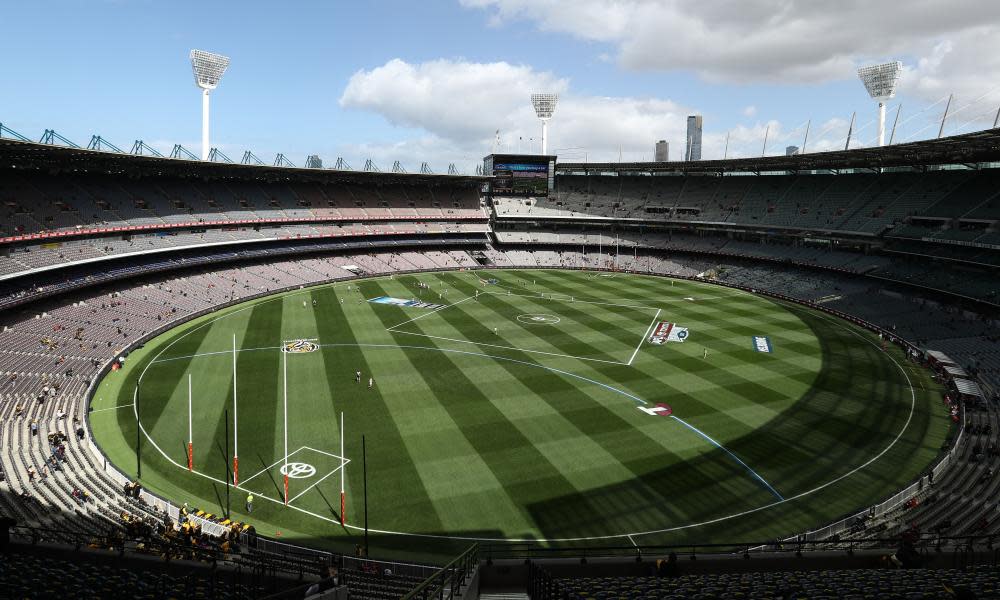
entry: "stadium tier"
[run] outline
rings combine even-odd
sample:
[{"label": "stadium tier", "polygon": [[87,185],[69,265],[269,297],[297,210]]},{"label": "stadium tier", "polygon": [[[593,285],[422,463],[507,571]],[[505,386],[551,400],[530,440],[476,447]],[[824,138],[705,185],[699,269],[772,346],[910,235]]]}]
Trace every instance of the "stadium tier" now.
[{"label": "stadium tier", "polygon": [[911,220],[932,220],[942,231],[963,230],[965,239],[975,242],[1000,218],[1000,176],[992,170],[982,171],[953,171],[911,172],[734,176],[640,176],[624,174],[617,177],[564,175],[557,177],[555,193],[547,197],[526,199],[506,198],[496,202],[496,216],[506,218],[563,219],[599,217],[641,222],[686,222],[702,224],[723,224],[797,230],[836,231],[844,234],[875,235]]},{"label": "stadium tier", "polygon": [[[783,506],[785,481],[770,482],[741,456],[765,461],[787,447],[770,472],[792,475],[860,437],[895,441],[881,422],[855,423],[843,415],[894,413],[899,403],[921,424],[910,456],[894,474],[882,471],[783,522],[775,511],[755,524],[756,507],[668,541],[761,542],[836,544],[903,539],[917,531],[922,552],[950,538],[1000,535],[997,517],[1000,365],[1000,236],[1000,149],[972,168],[938,164],[833,170],[811,161],[808,172],[638,174],[642,165],[600,175],[565,166],[547,197],[496,197],[484,192],[491,178],[368,173],[214,165],[59,148],[0,141],[0,308],[0,512],[52,544],[138,550],[167,540],[215,552],[211,561],[268,560],[270,571],[304,572],[317,581],[334,562],[355,597],[400,597],[427,579],[427,571],[400,574],[401,564],[347,559],[361,539],[359,470],[351,471],[346,510],[337,474],[363,464],[354,440],[340,456],[332,434],[344,395],[327,373],[348,368],[347,386],[374,392],[349,417],[365,423],[368,447],[393,447],[399,454],[371,456],[374,481],[423,481],[422,490],[377,490],[418,514],[433,515],[435,525],[398,533],[373,529],[373,552],[410,561],[436,561],[475,540],[511,540],[504,552],[597,543],[602,519],[630,533],[647,519],[685,519],[704,507],[758,493],[765,509]],[[546,597],[693,597],[697,593],[772,594],[782,586],[820,594],[833,579],[847,587],[913,595],[942,583],[995,592],[996,571],[864,575],[832,572],[730,577],[547,579]],[[246,375],[253,395],[278,399],[278,358],[322,349],[323,363],[291,383],[308,387],[290,403],[330,411],[305,424],[328,449],[299,444],[280,455],[240,457],[262,489],[232,484],[228,406],[235,408],[237,335],[241,354],[281,349]],[[620,442],[605,399],[577,379],[632,400],[670,388],[673,408],[638,406],[652,412],[730,402],[724,445],[689,423],[667,469],[646,473],[641,461],[654,460],[648,424],[634,446]],[[697,327],[677,358],[642,361],[660,327],[684,326],[671,313],[696,321],[720,343],[694,352]],[[211,449],[194,451],[190,373],[208,378],[221,403],[210,409]],[[312,503],[287,520],[289,464],[319,469]],[[218,584],[211,574],[179,583],[164,575],[153,584],[209,597],[247,597],[259,582],[229,581],[226,595],[203,591]],[[383,380],[354,378],[354,361],[379,361],[413,388],[375,399]],[[497,364],[454,371],[412,353],[431,347],[458,360],[487,356]],[[710,485],[723,480],[713,497],[665,508],[662,490]],[[164,405],[188,406],[186,415],[139,417],[138,400],[162,393]],[[133,590],[129,573],[105,566],[91,574],[73,567],[65,572]],[[42,568],[23,556],[0,575],[19,591],[38,584],[22,568]],[[547,497],[541,483],[514,481],[543,462],[563,488]],[[870,396],[819,395],[866,376],[872,377]],[[794,348],[792,363],[765,363],[773,338]],[[513,525],[485,526],[491,509],[525,519]],[[279,420],[253,432],[278,446]],[[192,360],[232,352],[233,361],[189,367]],[[897,396],[886,391],[899,370],[909,384]],[[430,448],[443,453],[424,465],[410,459]],[[211,331],[236,322],[219,347]],[[688,370],[673,388],[664,371]],[[791,413],[804,430],[779,429]],[[864,477],[868,462],[844,474]],[[463,399],[439,392],[459,386]],[[725,367],[704,367],[714,354]],[[564,320],[568,329],[539,330]],[[365,330],[385,337],[365,342]],[[265,404],[270,419],[281,404]]]}]

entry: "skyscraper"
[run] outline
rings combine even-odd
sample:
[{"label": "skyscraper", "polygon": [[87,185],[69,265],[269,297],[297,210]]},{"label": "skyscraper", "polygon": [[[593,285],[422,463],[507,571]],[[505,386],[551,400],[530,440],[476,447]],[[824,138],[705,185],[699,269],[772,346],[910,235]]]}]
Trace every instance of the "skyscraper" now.
[{"label": "skyscraper", "polygon": [[663,140],[659,140],[655,145],[654,154],[654,162],[667,162],[669,159],[669,145],[667,141]]},{"label": "skyscraper", "polygon": [[786,156],[789,156],[798,155],[800,150],[798,146],[790,145],[792,146],[787,146],[785,150],[786,154]]},{"label": "skyscraper", "polygon": [[702,154],[702,139],[703,117],[700,115],[690,115],[687,119],[687,137],[685,158],[690,161],[701,160]]}]

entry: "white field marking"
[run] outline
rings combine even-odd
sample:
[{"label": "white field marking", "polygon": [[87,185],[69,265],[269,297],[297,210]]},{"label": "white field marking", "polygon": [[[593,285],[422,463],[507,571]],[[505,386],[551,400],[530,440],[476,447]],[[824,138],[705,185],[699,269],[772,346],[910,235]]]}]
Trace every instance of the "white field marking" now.
[{"label": "white field marking", "polygon": [[337,473],[346,466],[346,463],[342,463],[341,465],[335,468],[335,469],[288,500],[289,505],[290,504],[295,501],[295,500],[323,482],[324,480]]},{"label": "white field marking", "polygon": [[[381,534],[436,539],[448,539],[468,541],[557,542],[595,541],[663,533],[699,527],[749,515],[795,500],[805,497],[841,481],[872,464],[886,453],[896,444],[908,427],[915,409],[915,392],[907,374],[895,359],[889,357],[906,378],[911,390],[911,411],[906,423],[891,443],[878,454],[854,469],[826,483],[788,498],[744,511],[696,523],[692,523],[663,529],[602,536],[592,536],[572,538],[486,538],[466,536],[454,536],[403,532],[370,528],[369,531]],[[322,345],[331,347],[348,346],[384,348],[409,348],[479,356],[534,366],[593,383],[624,395],[643,404],[647,402],[621,390],[581,376],[557,369],[508,358],[464,351],[423,346],[409,346],[389,344],[348,344],[337,343]],[[187,467],[168,457],[151,438],[139,421],[139,426],[144,435],[165,458],[179,469],[186,471]],[[340,526],[338,521],[295,506],[287,505],[287,507],[321,520]],[[223,485],[227,482],[198,471],[192,473]],[[283,501],[253,492],[265,499],[279,505],[284,505]],[[363,527],[345,524],[344,527],[356,531],[364,531]],[[875,346],[871,341],[850,329],[853,334]]]},{"label": "white field marking", "polygon": [[[232,350],[228,350],[224,351],[215,351],[202,353],[191,355],[180,356],[154,360],[149,364],[156,363],[162,363],[185,359],[192,358],[225,354],[232,354]],[[236,351],[238,352],[244,352],[281,349],[283,346],[277,346],[275,347],[241,348]]]},{"label": "white field marking", "polygon": [[236,487],[241,487],[251,480],[260,475],[268,471],[274,467],[281,463],[298,452],[304,449],[304,446],[299,448],[288,454],[288,456],[280,458],[274,463],[262,469],[248,478],[241,481],[241,486]]},{"label": "white field marking", "polygon": [[537,350],[522,349],[517,347],[501,345],[444,337],[412,332],[394,330],[393,333],[412,335],[455,342],[495,348],[509,349],[521,352],[539,354],[573,359],[578,360],[604,363],[606,364],[623,365],[628,366],[625,362],[583,357]]},{"label": "white field marking", "polygon": [[131,402],[130,404],[123,405],[99,409],[95,409],[90,411],[91,414],[105,411],[116,410],[133,406]]},{"label": "white field marking", "polygon": [[306,446],[301,447],[303,448],[320,454],[323,454],[329,457],[337,459],[342,461],[346,461],[345,464],[350,462],[351,460],[345,457],[342,457],[331,453]]},{"label": "white field marking", "polygon": [[416,317],[402,322],[387,328],[386,331],[391,331],[397,327],[420,319],[445,309],[475,298],[475,296],[469,296],[461,300],[427,312]]},{"label": "white field marking", "polygon": [[570,303],[569,298],[573,298],[572,303],[577,304],[589,304],[629,308],[648,310],[652,310],[656,307],[637,305],[581,300],[578,297],[560,293],[554,293],[565,296],[567,298],[552,298],[551,296],[541,297],[537,294],[519,294],[511,293],[511,294],[495,292],[483,292],[486,294],[491,295],[508,296],[523,297],[542,300],[551,300],[566,303]]},{"label": "white field marking", "polygon": [[541,313],[530,313],[528,314],[522,314],[517,316],[516,319],[520,323],[532,325],[555,325],[562,321],[559,317],[552,315]]},{"label": "white field marking", "polygon": [[[589,541],[619,539],[624,537],[656,534],[704,526],[756,513],[812,494],[851,476],[881,458],[897,443],[908,427],[915,409],[915,391],[907,373],[892,356],[888,356],[904,376],[911,390],[911,410],[906,422],[892,442],[878,454],[863,464],[831,481],[791,497],[752,509],[709,520],[663,529],[612,535],[571,538],[481,538],[466,536],[454,536],[401,532],[369,528],[368,531],[381,534],[423,538],[477,541],[548,542]],[[412,348],[465,354],[515,362],[538,367],[588,381],[622,394],[643,404],[647,402],[621,390],[568,372],[504,357],[431,347],[384,344],[327,344],[326,346],[344,346],[400,348]],[[135,401],[142,378],[152,363],[151,361],[143,370],[135,386],[133,408],[139,429],[153,447],[157,449],[165,459],[179,469],[187,471],[187,467],[170,458],[156,443],[147,432],[139,419]],[[200,328],[232,315],[252,308],[263,302],[250,301],[249,306],[228,312],[193,328],[166,346],[157,356],[161,355],[174,344]],[[286,507],[321,520],[340,526],[339,521],[290,505]],[[194,474],[223,485],[229,482],[197,471],[190,471]],[[264,499],[283,506],[283,500],[278,500],[253,492]],[[763,298],[750,292],[736,290],[736,294]],[[363,527],[345,524],[346,528],[357,531],[364,531]],[[796,305],[785,305],[776,300],[770,300],[775,304],[804,309]],[[851,330],[856,336],[873,345],[872,341]],[[266,301],[279,300],[281,296]],[[714,285],[710,282],[703,283],[707,285]]]},{"label": "white field marking", "polygon": [[647,338],[651,329],[654,327],[661,312],[661,309],[657,309],[656,315],[654,316],[652,321],[640,340],[640,341],[632,355],[626,364],[630,366],[634,360],[639,350]]},{"label": "white field marking", "polygon": [[630,535],[625,536],[629,539],[635,547],[638,547],[638,545],[632,537],[631,535]]},{"label": "white field marking", "polygon": [[780,500],[784,499],[782,495],[766,480],[742,460],[727,448],[697,428],[675,415],[670,415],[671,417],[703,438],[707,440],[712,444],[725,452],[748,471],[749,473],[767,488],[776,497]]}]

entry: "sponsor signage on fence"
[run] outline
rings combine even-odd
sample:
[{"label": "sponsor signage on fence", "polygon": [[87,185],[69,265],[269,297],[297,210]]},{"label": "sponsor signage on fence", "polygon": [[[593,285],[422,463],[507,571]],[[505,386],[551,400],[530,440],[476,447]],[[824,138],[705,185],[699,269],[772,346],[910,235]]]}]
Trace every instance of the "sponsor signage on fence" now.
[{"label": "sponsor signage on fence", "polygon": [[369,300],[369,302],[380,304],[384,304],[403,307],[408,307],[432,309],[437,309],[444,308],[446,305],[432,303],[428,303],[412,299],[411,300],[395,298],[393,297],[383,296],[375,298]]},{"label": "sponsor signage on fence", "polygon": [[688,329],[669,322],[659,322],[653,332],[649,339],[650,343],[657,344],[662,344],[666,342],[684,342],[688,335]]},{"label": "sponsor signage on fence", "polygon": [[773,353],[773,348],[771,342],[769,338],[764,336],[752,336],[754,350],[758,352],[769,353]]}]

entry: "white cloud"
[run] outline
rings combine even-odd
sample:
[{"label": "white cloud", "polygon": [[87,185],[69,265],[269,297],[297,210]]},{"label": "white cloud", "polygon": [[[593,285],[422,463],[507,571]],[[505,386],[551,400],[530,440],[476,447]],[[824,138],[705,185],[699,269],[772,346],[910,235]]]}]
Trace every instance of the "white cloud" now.
[{"label": "white cloud", "polygon": [[[491,23],[498,26],[515,21],[532,21],[541,31],[565,33],[580,39],[608,44],[617,52],[617,60],[626,68],[644,70],[691,70],[709,82],[772,82],[788,84],[850,79],[857,64],[893,57],[911,57],[917,60],[914,87],[924,98],[940,89],[953,89],[978,78],[994,82],[1000,74],[1000,26],[1000,3],[995,0],[909,0],[905,3],[863,0],[841,0],[835,3],[783,0],[701,0],[697,3],[674,0],[460,0],[464,6],[489,11]],[[982,93],[988,85],[980,84],[975,93]],[[951,47],[938,46],[950,39]]]},{"label": "white cloud", "polygon": [[[415,131],[414,136],[401,142],[352,145],[338,149],[345,156],[371,158],[385,171],[398,159],[409,170],[416,170],[424,159],[440,172],[451,162],[470,173],[483,156],[494,150],[495,132],[500,129],[501,145],[496,151],[539,151],[541,128],[528,99],[531,91],[552,90],[562,94],[549,129],[549,151],[557,153],[565,160],[617,161],[651,160],[656,140],[668,140],[673,160],[683,157],[686,139],[686,115],[698,112],[669,99],[656,98],[587,96],[574,93],[568,81],[527,66],[443,60],[414,64],[395,59],[381,66],[353,74],[339,102],[346,108],[375,112],[393,124]],[[767,135],[767,154],[782,154],[786,145],[802,145],[806,122],[791,127],[777,120],[739,126],[727,133],[706,130],[703,140],[703,158],[760,156]],[[846,139],[849,122],[841,118],[811,124],[808,151],[841,149]],[[858,118],[851,147],[868,144],[875,135],[871,119]],[[752,105],[743,110],[748,117],[757,112]]]},{"label": "white cloud", "polygon": [[742,110],[742,114],[746,117],[752,117],[756,116],[757,112],[756,106],[752,105],[748,105]]},{"label": "white cloud", "polygon": [[531,92],[564,92],[568,82],[549,73],[536,71],[528,66],[512,65],[506,62],[474,63],[458,60],[438,60],[417,64],[394,59],[379,67],[354,73],[340,99],[340,106],[347,108],[361,108],[379,113],[396,125],[421,128],[446,138],[486,140],[497,129],[508,130],[532,111],[528,98]]},{"label": "white cloud", "polygon": [[529,101],[530,92],[550,91],[562,94],[550,127],[549,151],[560,149],[596,160],[617,160],[620,151],[627,160],[651,159],[654,141],[661,139],[670,141],[675,157],[681,154],[688,109],[666,99],[648,98],[579,96],[572,93],[567,81],[529,67],[499,63],[478,63],[444,60],[413,64],[395,58],[381,67],[355,72],[340,99],[341,107],[374,111],[395,125],[423,130],[427,134],[401,144],[368,145],[352,148],[354,155],[371,155],[391,164],[392,160],[414,160],[413,156],[432,157],[442,163],[465,160],[470,156],[477,160],[492,150],[496,130],[500,130],[504,150],[538,150],[541,129]]}]

